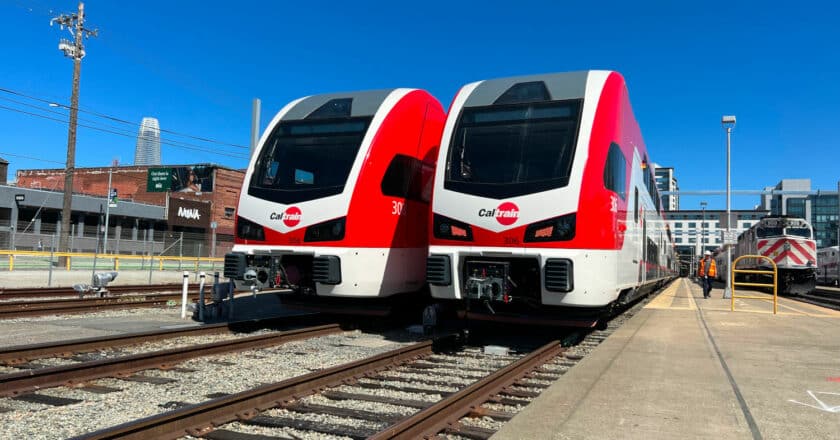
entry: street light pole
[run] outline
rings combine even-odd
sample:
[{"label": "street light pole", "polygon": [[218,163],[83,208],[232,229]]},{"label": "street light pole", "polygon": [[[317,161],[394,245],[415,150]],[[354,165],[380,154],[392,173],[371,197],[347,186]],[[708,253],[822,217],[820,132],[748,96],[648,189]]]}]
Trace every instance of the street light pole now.
[{"label": "street light pole", "polygon": [[700,203],[702,211],[701,235],[701,254],[703,254],[705,250],[705,239],[706,235],[705,228],[705,213],[707,202],[701,201]]},{"label": "street light pole", "polygon": [[109,217],[110,209],[112,201],[112,168],[109,168],[108,182],[108,186],[106,198],[105,216],[104,231],[103,250],[103,254],[107,254],[108,234],[109,221]]},{"label": "street light pole", "polygon": [[[723,116],[721,121],[727,133],[726,154],[726,232],[726,238],[731,238],[731,212],[730,195],[731,191],[730,182],[730,168],[731,132],[736,123],[736,116]],[[726,276],[726,285],[724,291],[724,298],[731,298],[731,278],[732,274],[731,269],[731,244],[727,244],[725,239],[724,244],[726,245],[727,253]]]}]

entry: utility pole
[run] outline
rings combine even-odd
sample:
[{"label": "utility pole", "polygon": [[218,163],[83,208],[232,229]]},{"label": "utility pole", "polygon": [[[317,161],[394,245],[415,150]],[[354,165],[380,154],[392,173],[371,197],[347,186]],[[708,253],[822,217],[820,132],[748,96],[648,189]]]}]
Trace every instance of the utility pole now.
[{"label": "utility pole", "polygon": [[66,57],[73,59],[74,63],[69,122],[67,154],[65,169],[65,176],[59,247],[59,252],[68,252],[69,237],[70,229],[73,177],[75,166],[75,153],[79,86],[80,78],[81,60],[85,55],[83,43],[83,38],[97,35],[97,30],[91,30],[84,27],[84,4],[80,2],[78,8],[78,12],[74,14],[62,14],[52,19],[50,25],[58,23],[62,31],[66,27],[74,38],[72,42],[65,39],[60,39],[59,48]]}]

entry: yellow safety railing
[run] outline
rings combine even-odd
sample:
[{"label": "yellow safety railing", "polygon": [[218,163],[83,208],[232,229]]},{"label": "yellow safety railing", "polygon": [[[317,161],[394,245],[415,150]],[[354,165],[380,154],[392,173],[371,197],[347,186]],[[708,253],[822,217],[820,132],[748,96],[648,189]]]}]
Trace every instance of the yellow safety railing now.
[{"label": "yellow safety railing", "polygon": [[111,261],[114,270],[120,270],[120,261],[132,260],[136,260],[144,261],[144,263],[150,265],[157,259],[158,270],[164,270],[164,262],[182,262],[180,263],[190,262],[196,271],[201,263],[222,263],[225,259],[218,257],[189,257],[167,256],[157,256],[121,254],[102,254],[71,252],[26,251],[22,250],[0,250],[0,256],[8,256],[8,270],[13,271],[15,267],[15,261],[16,257],[35,257],[52,258],[66,257],[66,270],[71,270],[73,258],[84,258]]},{"label": "yellow safety railing", "polygon": [[[735,286],[772,287],[773,291],[773,313],[777,314],[777,306],[778,302],[777,287],[778,272],[776,263],[770,257],[759,255],[746,255],[736,258],[732,264],[731,285],[731,311],[735,311],[735,298],[746,299],[756,299],[767,300],[767,296],[736,296],[736,291]],[[764,259],[770,262],[773,268],[773,271],[767,270],[737,269],[737,263],[746,258],[751,258]],[[735,273],[762,274],[773,276],[773,284],[741,282],[735,282]]]}]

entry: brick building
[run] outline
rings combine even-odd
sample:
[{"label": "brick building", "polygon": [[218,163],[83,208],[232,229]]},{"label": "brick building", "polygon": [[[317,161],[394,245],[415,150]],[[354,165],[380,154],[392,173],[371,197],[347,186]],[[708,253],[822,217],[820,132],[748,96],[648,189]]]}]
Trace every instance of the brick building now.
[{"label": "brick building", "polygon": [[[245,171],[232,169],[213,164],[194,165],[105,167],[99,168],[76,168],[74,176],[73,193],[102,197],[106,197],[110,172],[112,188],[116,189],[119,200],[162,206],[168,207],[168,230],[201,233],[209,233],[212,221],[217,224],[216,233],[225,236],[233,236],[234,230],[235,210]],[[56,191],[63,191],[64,169],[30,169],[16,171],[16,183],[18,187]],[[167,173],[162,186],[156,191],[149,191],[148,176],[150,169]],[[201,208],[195,218],[178,217],[178,214]]]}]

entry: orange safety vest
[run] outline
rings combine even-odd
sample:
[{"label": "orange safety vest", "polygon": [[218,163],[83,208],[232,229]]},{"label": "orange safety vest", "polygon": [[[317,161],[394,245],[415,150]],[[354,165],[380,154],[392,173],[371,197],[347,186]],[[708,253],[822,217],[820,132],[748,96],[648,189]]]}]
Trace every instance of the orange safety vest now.
[{"label": "orange safety vest", "polygon": [[[709,276],[711,277],[715,277],[716,275],[716,265],[715,260],[710,258],[709,261],[711,262],[709,270]],[[702,259],[700,263],[698,273],[700,277],[706,276],[705,275],[705,264],[706,260]]]}]

